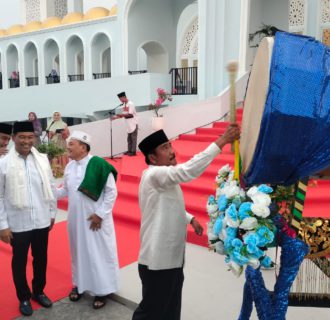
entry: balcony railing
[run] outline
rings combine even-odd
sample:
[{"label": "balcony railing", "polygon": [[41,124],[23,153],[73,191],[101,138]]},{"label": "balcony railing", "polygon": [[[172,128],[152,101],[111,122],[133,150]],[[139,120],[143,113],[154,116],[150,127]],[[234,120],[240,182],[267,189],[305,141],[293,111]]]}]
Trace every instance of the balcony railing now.
[{"label": "balcony railing", "polygon": [[60,76],[46,76],[46,83],[49,84],[60,83]]},{"label": "balcony railing", "polygon": [[9,81],[9,88],[15,88],[20,87],[19,79],[10,79],[12,78],[8,79]]},{"label": "balcony railing", "polygon": [[188,67],[186,68],[172,68],[169,73],[171,74],[171,84],[172,92],[170,92],[174,95],[190,95],[197,94],[198,92],[198,84],[197,80],[198,76],[198,67]]},{"label": "balcony railing", "polygon": [[111,73],[93,73],[93,78],[96,79],[109,78],[111,77]]},{"label": "balcony railing", "polygon": [[79,81],[83,81],[84,79],[84,74],[77,74],[75,75],[68,75],[69,82]]},{"label": "balcony railing", "polygon": [[128,71],[129,76],[130,75],[133,75],[147,73],[147,70],[137,70],[135,71]]},{"label": "balcony railing", "polygon": [[2,79],[0,79],[0,91],[3,87],[2,82]]},{"label": "balcony railing", "polygon": [[35,86],[39,84],[38,77],[28,77],[26,78],[27,84],[27,86]]}]

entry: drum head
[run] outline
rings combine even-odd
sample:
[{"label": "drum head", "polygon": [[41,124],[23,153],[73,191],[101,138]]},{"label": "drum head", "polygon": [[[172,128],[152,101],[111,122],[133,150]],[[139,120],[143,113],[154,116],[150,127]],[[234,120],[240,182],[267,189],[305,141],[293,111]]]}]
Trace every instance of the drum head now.
[{"label": "drum head", "polygon": [[246,98],[244,103],[241,138],[240,143],[240,153],[242,164],[242,173],[247,172],[252,161],[259,135],[260,127],[265,105],[269,86],[270,66],[274,42],[274,38],[270,37],[266,37],[261,41],[256,54],[250,76],[247,91]]}]

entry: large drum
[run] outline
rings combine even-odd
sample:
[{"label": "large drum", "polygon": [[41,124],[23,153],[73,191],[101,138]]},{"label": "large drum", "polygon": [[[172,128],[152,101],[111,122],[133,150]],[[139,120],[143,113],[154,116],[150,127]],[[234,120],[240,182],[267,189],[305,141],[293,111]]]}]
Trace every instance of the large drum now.
[{"label": "large drum", "polygon": [[330,48],[309,37],[279,32],[277,32],[275,41],[271,38],[264,38],[259,46],[250,77],[244,108],[240,151],[241,155],[245,184],[249,185],[261,183],[284,184],[292,184],[301,178],[313,175],[320,171],[330,167],[330,65]]}]

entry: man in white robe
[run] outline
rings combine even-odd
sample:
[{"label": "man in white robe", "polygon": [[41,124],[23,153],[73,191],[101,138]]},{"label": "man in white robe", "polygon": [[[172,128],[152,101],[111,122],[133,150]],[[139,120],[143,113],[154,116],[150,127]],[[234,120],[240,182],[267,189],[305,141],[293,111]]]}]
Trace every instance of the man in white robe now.
[{"label": "man in white robe", "polygon": [[[105,297],[118,289],[118,262],[115,232],[112,211],[117,194],[115,181],[116,170],[102,158],[89,156],[90,146],[90,136],[86,133],[76,130],[68,139],[68,155],[72,160],[65,169],[63,186],[58,188],[57,197],[61,198],[67,196],[69,202],[67,223],[70,243],[72,275],[74,286],[69,296],[71,301],[78,301],[83,293],[87,292],[94,296],[93,308],[98,309],[104,306],[106,302]],[[98,189],[99,193],[95,195],[94,190],[86,190],[89,186],[82,187],[88,176],[93,180],[104,169],[109,170],[103,177],[103,182],[97,181],[86,181]],[[103,169],[93,167],[94,160],[100,165]]]},{"label": "man in white robe", "polygon": [[8,153],[8,146],[11,139],[12,129],[12,125],[4,123],[0,123],[0,159]]}]

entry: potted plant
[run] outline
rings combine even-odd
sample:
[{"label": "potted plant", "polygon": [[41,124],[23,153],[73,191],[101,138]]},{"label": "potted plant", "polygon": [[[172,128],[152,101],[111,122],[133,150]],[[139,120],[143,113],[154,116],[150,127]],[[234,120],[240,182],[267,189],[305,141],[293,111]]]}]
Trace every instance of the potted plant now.
[{"label": "potted plant", "polygon": [[149,110],[154,110],[155,114],[155,115],[152,120],[152,127],[155,131],[158,130],[163,129],[164,125],[163,115],[159,114],[159,110],[161,106],[166,100],[171,101],[172,101],[172,97],[170,93],[167,92],[163,89],[158,87],[157,92],[158,97],[155,101],[155,102],[150,104],[149,106]]}]

